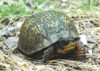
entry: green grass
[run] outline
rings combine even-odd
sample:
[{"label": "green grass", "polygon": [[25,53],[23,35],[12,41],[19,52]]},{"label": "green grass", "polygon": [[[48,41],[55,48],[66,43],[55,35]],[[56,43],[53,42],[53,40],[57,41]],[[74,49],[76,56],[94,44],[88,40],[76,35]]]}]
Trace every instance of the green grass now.
[{"label": "green grass", "polygon": [[39,5],[44,3],[46,1],[44,0],[37,0],[37,1]]},{"label": "green grass", "polygon": [[[40,11],[44,9],[42,9],[36,8],[35,10],[33,9],[29,9],[25,4],[23,1],[18,1],[20,2],[17,2],[7,6],[3,5],[0,5],[0,17],[7,17],[17,15],[22,15],[20,16],[25,15],[31,13],[32,13],[33,10],[35,13],[35,11],[39,12]],[[46,1],[44,0],[38,0],[37,2],[36,0],[34,4],[33,2],[33,5],[38,4],[39,5],[44,3]]]},{"label": "green grass", "polygon": [[[32,12],[32,11],[37,12],[39,12],[43,10],[44,9],[36,7],[36,9],[31,9],[31,10],[27,8],[23,1],[20,0],[20,2],[17,2],[7,6],[4,5],[0,5],[0,17],[12,16],[16,15],[20,15],[20,16],[28,14]],[[84,0],[83,4],[82,4],[80,8],[79,6],[80,9],[89,10],[96,8],[94,7],[100,6],[99,3],[100,5],[100,0]],[[37,5],[35,6],[40,5],[46,2],[45,0],[34,0],[34,2],[32,3],[34,6]],[[51,0],[52,2],[53,4],[53,0]],[[69,4],[69,6],[70,6],[70,5]],[[58,7],[58,9],[59,9],[59,8]],[[62,10],[62,9],[61,8],[61,10]]]},{"label": "green grass", "polygon": [[27,14],[30,12],[24,5],[16,4],[12,4],[9,6],[10,5],[6,6],[0,5],[0,16],[2,17],[14,15],[20,15],[18,14],[22,15]]},{"label": "green grass", "polygon": [[84,2],[81,7],[81,8],[85,10],[89,10],[93,9],[97,6],[98,6],[100,1],[98,0],[84,0]]}]

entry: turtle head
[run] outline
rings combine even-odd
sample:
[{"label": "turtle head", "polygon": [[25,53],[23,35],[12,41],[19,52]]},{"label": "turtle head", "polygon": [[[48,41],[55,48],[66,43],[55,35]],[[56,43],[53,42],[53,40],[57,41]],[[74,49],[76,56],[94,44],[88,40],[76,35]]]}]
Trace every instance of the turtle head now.
[{"label": "turtle head", "polygon": [[59,40],[58,46],[61,48],[58,48],[58,53],[70,53],[74,48],[75,50],[76,43],[77,45],[78,38],[76,38],[70,37],[66,39],[64,38]]}]

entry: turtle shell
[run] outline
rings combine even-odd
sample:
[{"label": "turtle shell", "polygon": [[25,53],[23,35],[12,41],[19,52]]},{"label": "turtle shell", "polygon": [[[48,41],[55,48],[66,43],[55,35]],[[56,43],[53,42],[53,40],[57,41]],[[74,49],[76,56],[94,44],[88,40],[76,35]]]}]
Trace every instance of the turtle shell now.
[{"label": "turtle shell", "polygon": [[67,14],[61,12],[52,10],[47,10],[49,11],[45,11],[43,12],[37,13],[27,18],[23,24],[20,31],[18,46],[19,50],[23,53],[27,55],[30,55],[34,53],[43,49],[45,49],[49,46],[55,43],[60,39],[62,38],[67,40],[69,41],[71,36],[71,39],[72,37],[74,41],[75,39],[79,38],[79,36],[76,28],[74,23],[68,18],[69,17],[65,15]]}]

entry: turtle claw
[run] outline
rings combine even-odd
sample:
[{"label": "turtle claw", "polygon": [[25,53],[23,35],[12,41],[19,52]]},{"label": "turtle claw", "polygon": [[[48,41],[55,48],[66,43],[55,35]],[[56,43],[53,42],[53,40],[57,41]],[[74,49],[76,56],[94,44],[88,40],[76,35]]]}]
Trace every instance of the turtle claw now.
[{"label": "turtle claw", "polygon": [[84,55],[84,51],[83,53],[82,49],[79,44],[76,44],[76,48],[77,54],[77,59],[79,59],[79,60],[84,58],[85,56]]}]

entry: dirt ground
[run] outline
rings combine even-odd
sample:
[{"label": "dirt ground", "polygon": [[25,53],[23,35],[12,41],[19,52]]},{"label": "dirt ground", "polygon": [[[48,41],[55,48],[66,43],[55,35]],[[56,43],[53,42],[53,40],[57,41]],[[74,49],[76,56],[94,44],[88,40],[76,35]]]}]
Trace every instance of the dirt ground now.
[{"label": "dirt ground", "polygon": [[[66,8],[63,8],[62,6],[62,11],[66,12],[66,13],[70,18],[70,19],[74,20],[76,24],[75,24],[79,33],[82,43],[83,41],[84,46],[83,46],[85,50],[86,59],[82,60],[76,60],[60,59],[52,60],[45,64],[41,63],[41,61],[37,60],[38,61],[29,60],[28,58],[21,54],[14,54],[13,51],[17,46],[18,38],[19,40],[18,35],[20,34],[20,30],[21,26],[22,25],[24,21],[24,17],[20,17],[17,21],[16,19],[12,17],[4,18],[0,18],[0,71],[100,71],[100,9],[97,8],[97,9],[89,11],[86,11],[78,9],[76,11],[72,11],[74,10],[69,8],[71,7]],[[45,6],[50,5],[49,7],[52,8],[52,5],[54,8],[58,7],[58,1],[56,2],[55,0],[56,4],[57,5],[49,3],[48,4]],[[78,7],[81,3],[78,2],[74,3],[74,1],[71,3],[75,5],[75,8],[78,3]],[[45,8],[46,10],[48,9],[46,8]],[[72,7],[74,6],[70,6]]]}]

